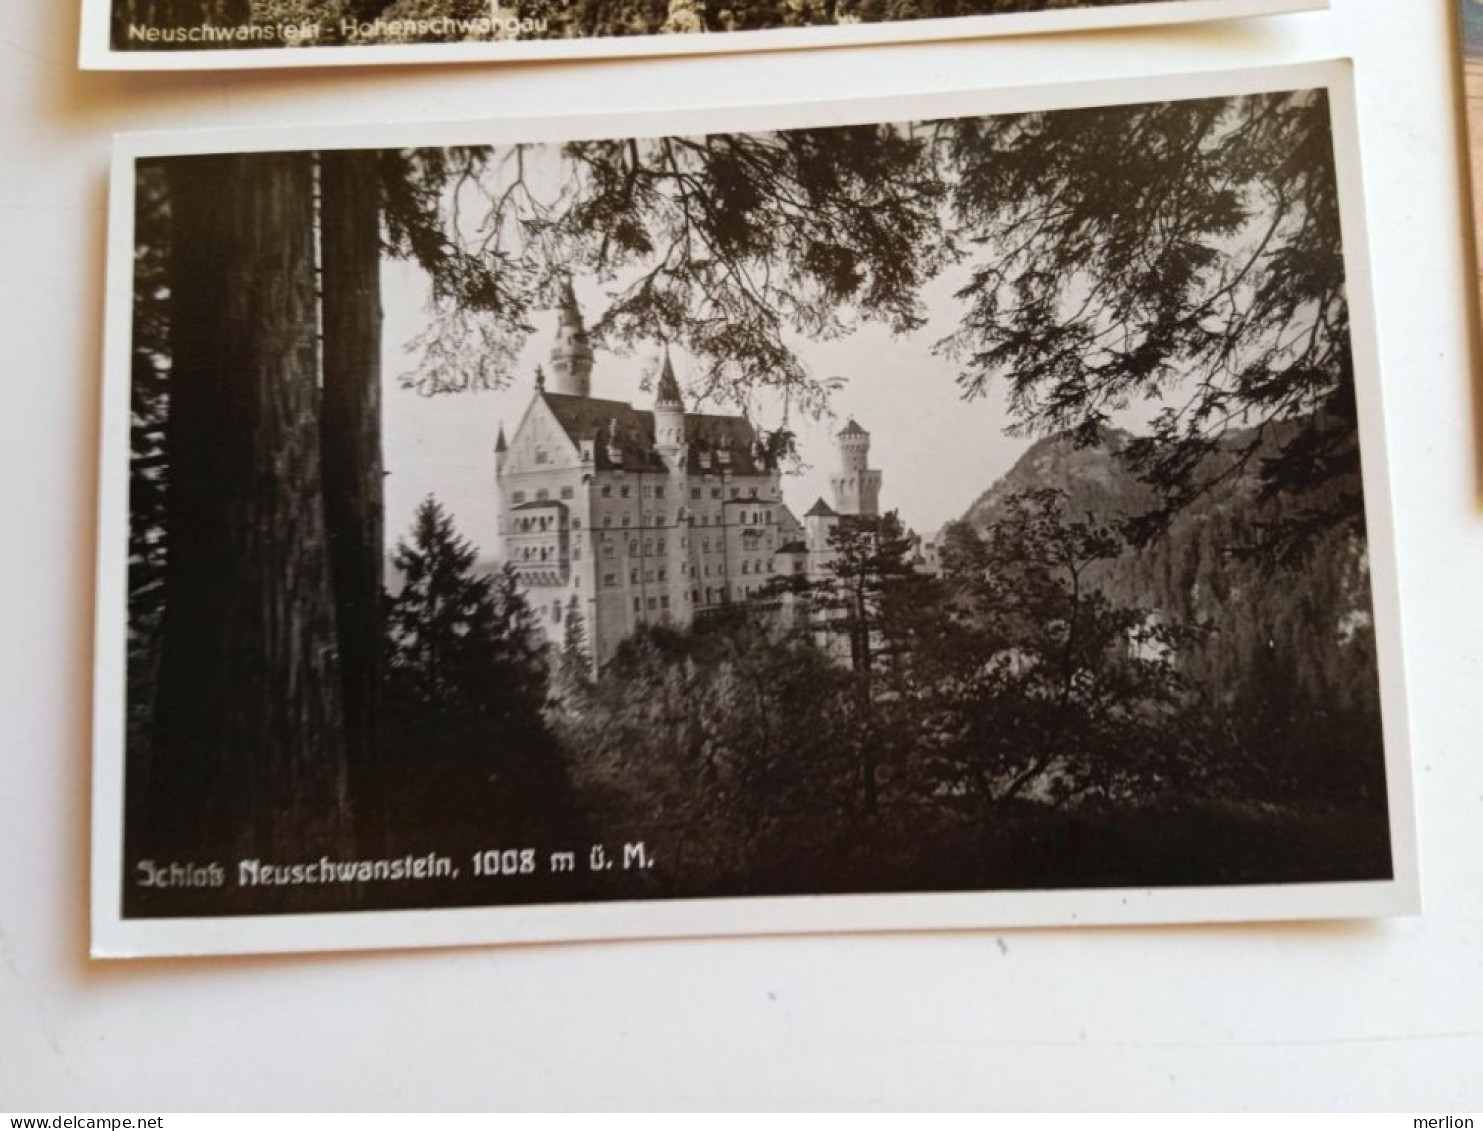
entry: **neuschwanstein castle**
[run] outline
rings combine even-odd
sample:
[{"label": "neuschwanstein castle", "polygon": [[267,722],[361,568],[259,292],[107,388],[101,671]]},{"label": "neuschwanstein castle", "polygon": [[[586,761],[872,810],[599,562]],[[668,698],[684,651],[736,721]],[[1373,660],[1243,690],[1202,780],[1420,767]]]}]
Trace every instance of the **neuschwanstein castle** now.
[{"label": "neuschwanstein castle", "polygon": [[623,639],[645,622],[687,625],[708,611],[753,598],[771,579],[788,574],[819,575],[831,558],[829,531],[846,516],[877,515],[883,474],[869,467],[870,435],[851,419],[837,437],[840,464],[831,478],[834,506],[818,500],[799,521],[783,499],[779,469],[750,422],[740,416],[688,413],[666,352],[650,411],[592,395],[593,352],[570,283],[564,285],[548,379],[538,371],[530,403],[508,441],[501,425],[495,450],[503,557],[514,565],[548,640],[561,644],[563,619],[580,609],[594,663],[605,664]]}]

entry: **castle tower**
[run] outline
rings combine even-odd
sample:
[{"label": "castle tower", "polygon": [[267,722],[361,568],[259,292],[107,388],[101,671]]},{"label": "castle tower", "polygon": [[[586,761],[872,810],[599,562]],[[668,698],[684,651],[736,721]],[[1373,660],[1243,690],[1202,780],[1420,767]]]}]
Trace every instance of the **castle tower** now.
[{"label": "castle tower", "polygon": [[550,357],[552,373],[550,392],[583,397],[591,396],[591,376],[593,365],[593,353],[570,279],[562,281],[558,313],[558,326]]},{"label": "castle tower", "polygon": [[668,466],[675,468],[685,446],[685,430],[683,401],[667,347],[657,383],[653,413],[655,426],[655,449]]},{"label": "castle tower", "polygon": [[837,436],[840,459],[839,471],[829,477],[835,501],[834,508],[841,515],[875,516],[879,514],[879,499],[882,481],[882,472],[869,468],[870,434],[851,417]]}]

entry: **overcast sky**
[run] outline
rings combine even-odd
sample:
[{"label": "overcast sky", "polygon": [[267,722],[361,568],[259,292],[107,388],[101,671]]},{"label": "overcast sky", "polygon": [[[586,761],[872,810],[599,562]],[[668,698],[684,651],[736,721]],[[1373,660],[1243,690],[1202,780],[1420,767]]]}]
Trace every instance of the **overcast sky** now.
[{"label": "overcast sky", "polygon": [[[961,306],[951,293],[961,279],[947,276],[929,287],[925,296],[932,312],[928,326],[908,337],[895,338],[884,329],[870,325],[842,341],[798,344],[799,354],[817,377],[842,377],[848,382],[833,398],[834,419],[792,421],[807,470],[784,479],[784,498],[800,516],[819,495],[829,499],[828,476],[837,464],[834,435],[851,414],[872,434],[872,465],[883,471],[882,508],[898,510],[907,525],[926,534],[963,513],[975,498],[1009,468],[1028,442],[1003,436],[1007,418],[999,395],[964,403],[954,382],[955,365],[932,354],[931,345],[952,331]],[[406,532],[420,499],[432,492],[454,513],[460,530],[478,545],[484,557],[498,557],[493,445],[500,421],[512,434],[532,397],[535,365],[546,363],[556,324],[555,311],[542,312],[524,349],[513,385],[502,391],[425,396],[399,387],[397,378],[412,366],[404,347],[426,323],[427,281],[415,267],[391,262],[383,270],[385,316],[385,425],[388,545]],[[593,396],[628,401],[647,410],[653,397],[639,385],[657,355],[657,346],[626,357],[598,350],[592,378]],[[579,277],[573,282],[589,326],[606,306],[604,288]],[[689,360],[678,350],[673,356],[682,387],[689,377]],[[775,427],[776,417],[760,423]]]}]

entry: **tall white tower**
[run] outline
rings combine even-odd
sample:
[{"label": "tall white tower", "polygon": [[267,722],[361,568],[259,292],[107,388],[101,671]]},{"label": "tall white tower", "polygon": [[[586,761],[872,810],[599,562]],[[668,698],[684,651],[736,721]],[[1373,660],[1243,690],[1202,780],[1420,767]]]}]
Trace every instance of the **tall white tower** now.
[{"label": "tall white tower", "polygon": [[882,481],[882,472],[869,468],[870,434],[851,417],[837,436],[840,459],[839,471],[831,476],[831,485],[835,500],[834,509],[841,515],[875,516],[879,514],[879,499]]},{"label": "tall white tower", "polygon": [[655,426],[655,449],[670,467],[674,467],[685,447],[685,430],[683,401],[667,347],[657,383],[653,413]]},{"label": "tall white tower", "polygon": [[558,326],[550,357],[552,376],[549,387],[550,392],[574,396],[587,397],[591,396],[591,376],[593,365],[593,353],[571,283],[569,278],[563,280],[558,311]]}]

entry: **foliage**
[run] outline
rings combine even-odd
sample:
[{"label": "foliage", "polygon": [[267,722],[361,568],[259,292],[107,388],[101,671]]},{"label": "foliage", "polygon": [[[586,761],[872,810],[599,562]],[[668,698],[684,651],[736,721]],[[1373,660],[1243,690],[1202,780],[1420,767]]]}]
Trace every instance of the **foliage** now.
[{"label": "foliage", "polygon": [[398,543],[392,562],[404,579],[400,590],[389,602],[387,617],[389,687],[393,696],[429,719],[478,716],[505,724],[512,743],[542,730],[540,714],[546,700],[547,678],[534,619],[512,566],[507,565],[493,577],[474,573],[477,550],[456,532],[451,518],[431,495],[417,510],[412,533]]},{"label": "foliage", "polygon": [[555,700],[564,711],[578,712],[586,708],[592,690],[592,658],[586,632],[585,620],[579,599],[574,594],[567,605],[563,619],[563,639],[556,667]]},{"label": "foliage", "polygon": [[135,195],[137,238],[134,262],[134,294],[131,361],[130,446],[128,595],[130,744],[149,742],[148,712],[152,709],[157,677],[159,637],[164,609],[166,541],[166,505],[169,464],[165,430],[168,411],[169,352],[169,204],[163,170],[158,165],[141,164]]},{"label": "foliage", "polygon": [[593,687],[585,710],[567,719],[560,731],[572,781],[593,816],[612,826],[626,820],[686,856],[669,862],[672,868],[742,875],[759,867],[771,841],[793,844],[809,828],[838,830],[837,809],[846,799],[853,768],[838,739],[847,726],[844,674],[807,640],[740,606],[730,615],[705,621],[685,633],[659,627],[642,629],[625,641]]},{"label": "foliage", "polygon": [[1190,701],[1178,669],[1178,656],[1195,635],[1149,609],[1118,604],[1091,582],[1095,568],[1120,556],[1125,546],[1113,529],[1090,514],[1078,520],[1065,515],[1063,491],[1047,488],[1010,495],[982,541],[969,526],[954,531],[955,550],[947,559],[948,615],[964,638],[942,652],[933,732],[938,738],[937,760],[949,782],[1003,802],[1035,788],[1050,800],[1092,797],[1115,801],[1165,785],[1176,770],[1167,761],[1180,717]]},{"label": "foliage", "polygon": [[859,318],[877,319],[900,333],[919,328],[925,317],[916,290],[945,262],[939,211],[944,192],[925,144],[893,126],[861,126],[776,132],[571,143],[564,152],[583,191],[562,217],[562,233],[571,241],[574,259],[604,278],[623,270],[637,270],[594,326],[594,336],[626,343],[656,336],[681,344],[705,362],[699,385],[700,398],[741,405],[756,388],[775,389],[813,413],[825,407],[832,382],[810,375],[794,351],[790,334],[823,340],[846,333]]},{"label": "foliage", "polygon": [[[991,381],[1006,380],[1017,427],[1027,433],[1073,432],[1082,443],[1093,444],[1115,414],[1144,401],[1158,406],[1152,429],[1126,452],[1131,465],[1158,491],[1157,504],[1133,531],[1141,542],[1155,537],[1175,513],[1253,460],[1269,430],[1283,422],[1299,423],[1259,467],[1265,494],[1309,491],[1356,470],[1358,457],[1347,306],[1328,105],[1324,93],[1310,91],[957,120],[938,126],[938,146],[953,176],[952,208],[964,239],[983,249],[962,295],[968,316],[942,347],[964,362],[960,382],[969,397],[983,394]],[[1324,519],[1353,527],[1363,520],[1356,492],[1334,500]],[[1248,438],[1238,449],[1222,443],[1243,427]]]}]

